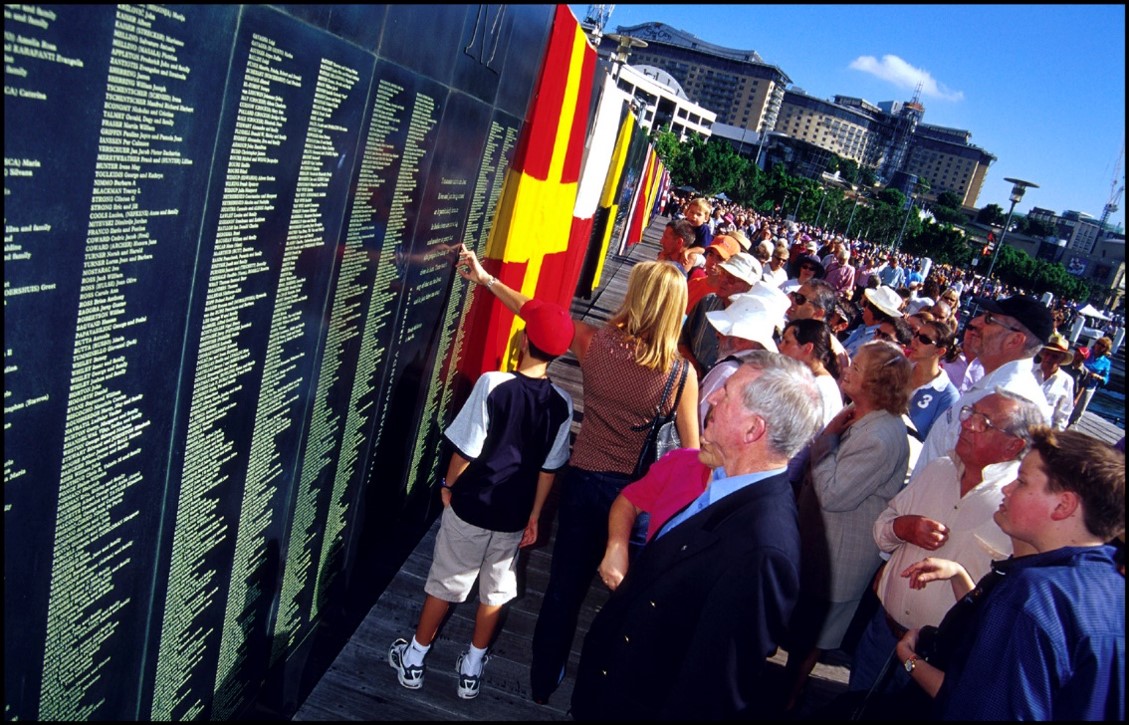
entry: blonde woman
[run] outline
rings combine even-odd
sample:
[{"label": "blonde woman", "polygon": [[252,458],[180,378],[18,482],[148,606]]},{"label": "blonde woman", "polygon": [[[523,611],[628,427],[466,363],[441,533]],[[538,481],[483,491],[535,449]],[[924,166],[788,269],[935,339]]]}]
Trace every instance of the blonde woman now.
[{"label": "blonde woman", "polygon": [[[676,348],[688,291],[684,276],[670,263],[645,260],[632,269],[622,306],[602,328],[578,320],[571,350],[579,362],[584,382],[584,417],[568,465],[558,478],[561,488],[558,525],[549,581],[533,638],[531,677],[533,699],[545,703],[562,681],[575,630],[578,613],[606,547],[608,517],[611,504],[631,478],[647,433],[643,426],[653,418],[658,406],[664,414],[672,409],[677,387],[660,403],[665,384],[677,365],[686,365]],[[677,409],[676,425],[683,447],[699,448],[698,377],[690,365]],[[461,276],[488,287],[508,309],[516,312],[529,298],[501,283],[483,270],[473,252],[464,248],[460,256]],[[641,544],[645,541],[646,521],[641,519],[632,540]]]}]

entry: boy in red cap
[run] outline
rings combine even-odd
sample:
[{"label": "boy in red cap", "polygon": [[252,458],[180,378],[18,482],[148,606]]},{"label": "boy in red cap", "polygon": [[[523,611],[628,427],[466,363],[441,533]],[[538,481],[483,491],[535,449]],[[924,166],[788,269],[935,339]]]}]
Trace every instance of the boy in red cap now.
[{"label": "boy in red cap", "polygon": [[458,698],[469,699],[478,696],[487,649],[496,632],[502,607],[517,595],[515,568],[519,549],[537,542],[540,513],[558,470],[567,463],[573,406],[569,394],[548,380],[548,363],[570,349],[575,326],[567,311],[557,305],[533,299],[523,304],[519,314],[526,324],[520,334],[520,358],[516,372],[487,372],[478,379],[468,399],[444,434],[454,448],[441,492],[444,509],[425,590],[427,594],[412,642],[399,638],[389,647],[388,660],[402,686],[414,690],[423,686],[425,657],[451,604],[465,601],[477,576],[479,583],[479,602],[471,645],[457,660]]}]

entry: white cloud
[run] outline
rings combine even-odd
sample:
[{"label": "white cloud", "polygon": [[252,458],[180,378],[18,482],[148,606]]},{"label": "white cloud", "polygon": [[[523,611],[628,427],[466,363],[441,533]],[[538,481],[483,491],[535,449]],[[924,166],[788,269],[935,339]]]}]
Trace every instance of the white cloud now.
[{"label": "white cloud", "polygon": [[889,54],[882,57],[881,62],[873,56],[860,56],[850,64],[849,68],[867,73],[901,88],[914,89],[921,83],[923,96],[951,101],[961,101],[964,97],[963,91],[953,91],[936,81],[928,71],[914,67],[898,56]]}]

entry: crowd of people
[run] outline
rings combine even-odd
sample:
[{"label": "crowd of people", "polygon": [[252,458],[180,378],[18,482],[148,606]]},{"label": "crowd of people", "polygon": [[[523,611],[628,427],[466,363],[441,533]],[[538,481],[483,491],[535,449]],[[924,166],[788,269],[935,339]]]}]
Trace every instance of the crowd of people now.
[{"label": "crowd of people", "polygon": [[[581,606],[596,573],[612,594],[585,636],[569,709],[576,720],[761,718],[800,713],[809,674],[824,652],[837,649],[852,656],[849,692],[818,717],[877,716],[976,719],[1124,719],[1124,439],[1114,447],[1067,428],[1109,376],[1110,339],[1101,338],[1084,358],[1064,340],[1065,316],[1033,296],[824,231],[695,199],[670,208],[658,258],[633,267],[622,306],[603,327],[569,320],[564,309],[525,296],[491,276],[466,247],[459,256],[459,275],[485,289],[525,322],[517,372],[486,374],[445,435],[455,450],[442,493],[445,510],[416,635],[393,643],[387,659],[404,687],[421,687],[426,653],[449,604],[465,600],[478,576],[480,605],[473,640],[459,661],[459,697],[476,697],[500,607],[515,596],[514,573],[519,548],[533,544],[548,487],[559,486],[560,502],[550,576],[532,641],[531,695],[546,704],[564,680]],[[571,451],[561,451],[561,416],[572,401],[547,379],[547,362],[567,351],[575,355],[583,374],[584,416]],[[663,419],[674,421],[681,447],[653,461],[642,460],[651,433]],[[784,686],[768,674],[767,659],[780,647],[788,652]]]}]

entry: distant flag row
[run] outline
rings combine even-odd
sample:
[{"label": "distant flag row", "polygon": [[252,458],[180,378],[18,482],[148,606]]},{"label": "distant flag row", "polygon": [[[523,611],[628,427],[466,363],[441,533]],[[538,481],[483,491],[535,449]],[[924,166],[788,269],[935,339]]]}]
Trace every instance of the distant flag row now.
[{"label": "distant flag row", "polygon": [[[621,253],[640,240],[651,219],[656,201],[669,184],[669,177],[644,131],[628,108],[627,99],[607,73],[597,73],[597,54],[567,4],[557,6],[537,87],[498,204],[487,243],[480,254],[484,268],[505,284],[527,295],[569,308],[575,296],[588,297],[599,285],[604,261],[610,253]],[[460,372],[473,379],[488,370],[511,369],[516,361],[513,340],[522,323],[490,294],[481,289],[472,303]],[[592,92],[598,82],[601,91],[593,113]]]}]

